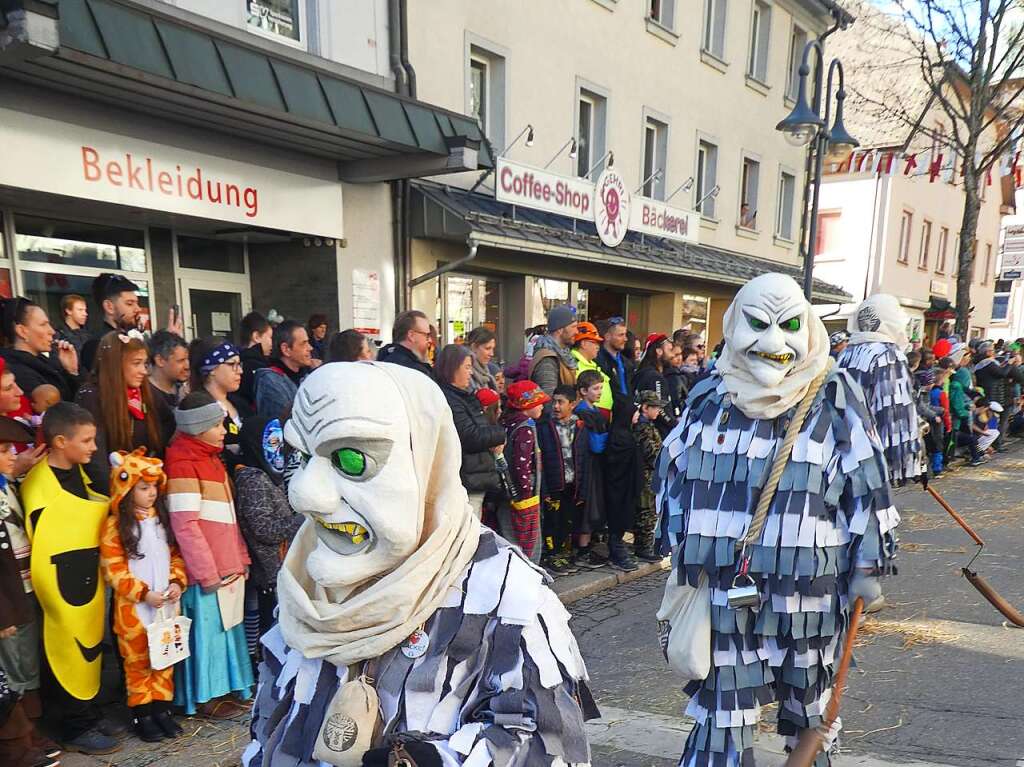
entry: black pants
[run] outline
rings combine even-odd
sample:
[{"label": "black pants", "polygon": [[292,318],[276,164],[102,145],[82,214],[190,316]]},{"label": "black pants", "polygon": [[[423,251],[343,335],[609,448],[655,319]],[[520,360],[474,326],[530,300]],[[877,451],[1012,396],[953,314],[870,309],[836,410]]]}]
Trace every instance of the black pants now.
[{"label": "black pants", "polygon": [[562,491],[556,494],[551,498],[554,503],[544,503],[542,511],[542,529],[544,540],[544,554],[559,554],[562,550],[571,533],[575,519],[578,515],[575,508],[575,488],[571,484]]},{"label": "black pants", "polygon": [[51,725],[59,740],[72,740],[86,732],[95,728],[99,721],[99,715],[93,700],[83,701],[69,694],[55,677],[43,650],[40,661],[40,692],[44,717]]}]

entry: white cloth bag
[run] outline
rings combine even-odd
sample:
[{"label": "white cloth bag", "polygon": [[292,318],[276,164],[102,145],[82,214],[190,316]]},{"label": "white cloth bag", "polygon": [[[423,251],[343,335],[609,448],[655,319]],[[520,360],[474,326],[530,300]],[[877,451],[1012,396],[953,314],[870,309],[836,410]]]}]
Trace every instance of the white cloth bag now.
[{"label": "white cloth bag", "polygon": [[225,632],[242,623],[244,618],[244,601],[245,579],[239,575],[229,582],[223,583],[218,589],[216,593],[222,621],[222,627]]},{"label": "white cloth bag", "polygon": [[168,614],[166,607],[162,607],[157,611],[154,619],[147,628],[147,636],[151,669],[161,670],[190,657],[189,638],[191,619],[183,615]]},{"label": "white cloth bag", "polygon": [[711,601],[707,575],[702,571],[696,589],[688,584],[678,585],[677,580],[678,574],[673,570],[668,577],[662,602],[657,614],[659,633],[663,651],[670,667],[686,680],[704,680],[711,671]]}]

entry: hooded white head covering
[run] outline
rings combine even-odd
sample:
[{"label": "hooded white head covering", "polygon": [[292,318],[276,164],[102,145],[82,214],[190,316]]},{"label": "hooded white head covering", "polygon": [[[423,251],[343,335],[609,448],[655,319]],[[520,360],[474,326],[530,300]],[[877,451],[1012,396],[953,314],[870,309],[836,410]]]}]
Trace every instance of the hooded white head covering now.
[{"label": "hooded white head covering", "polygon": [[450,587],[458,581],[477,550],[480,528],[459,478],[461,448],[448,405],[436,384],[420,372],[387,363],[331,363],[315,370],[301,385],[284,436],[308,457],[288,486],[292,506],[309,517],[292,543],[278,579],[281,630],[287,644],[311,658],[324,657],[339,666],[377,657],[405,640],[437,611]]},{"label": "hooded white head covering", "polygon": [[734,404],[749,418],[774,418],[798,404],[813,381],[829,362],[830,343],[827,330],[794,280],[786,275],[770,273],[754,278],[741,288],[724,316],[725,349],[716,364]]},{"label": "hooded white head covering", "polygon": [[906,334],[908,319],[897,298],[888,294],[875,294],[864,300],[858,307],[856,311],[848,320],[848,330],[851,334],[850,345],[873,342],[893,343],[902,351],[907,347],[909,340]]}]

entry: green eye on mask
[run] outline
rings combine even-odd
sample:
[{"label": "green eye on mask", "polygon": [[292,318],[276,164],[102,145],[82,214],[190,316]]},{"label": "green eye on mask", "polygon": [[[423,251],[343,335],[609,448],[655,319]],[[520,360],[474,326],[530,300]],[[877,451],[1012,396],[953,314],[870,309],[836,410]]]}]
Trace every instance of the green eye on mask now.
[{"label": "green eye on mask", "polygon": [[757,318],[750,315],[746,315],[749,325],[750,323],[751,328],[757,331],[763,331],[769,328],[769,324]]},{"label": "green eye on mask", "polygon": [[794,317],[779,324],[783,330],[790,332],[796,332],[800,330],[801,326],[801,321],[799,317]]},{"label": "green eye on mask", "polygon": [[335,451],[331,454],[331,458],[333,465],[346,475],[354,477],[358,477],[363,475],[366,469],[366,458],[365,454],[357,450],[350,448],[342,448]]}]

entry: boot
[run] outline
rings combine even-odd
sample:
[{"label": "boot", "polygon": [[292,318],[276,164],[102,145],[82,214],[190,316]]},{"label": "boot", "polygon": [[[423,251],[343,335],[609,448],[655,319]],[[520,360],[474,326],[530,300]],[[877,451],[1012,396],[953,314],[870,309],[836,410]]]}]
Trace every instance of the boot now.
[{"label": "boot", "polygon": [[635,550],[635,557],[643,562],[654,563],[661,562],[663,557],[656,552],[655,545],[652,543],[646,546],[637,546]]},{"label": "boot", "polygon": [[609,558],[608,563],[611,568],[617,570],[624,572],[634,572],[640,567],[629,553],[624,543],[621,541],[609,541]]},{"label": "boot", "polygon": [[141,705],[133,708],[133,714],[132,725],[136,735],[141,740],[148,743],[155,743],[164,740],[166,736],[152,716],[152,709],[150,705]]},{"label": "boot", "polygon": [[177,723],[172,714],[169,701],[156,701],[152,704],[153,714],[153,719],[164,734],[169,738],[175,738],[179,736],[183,733],[183,728]]}]

